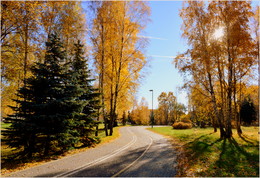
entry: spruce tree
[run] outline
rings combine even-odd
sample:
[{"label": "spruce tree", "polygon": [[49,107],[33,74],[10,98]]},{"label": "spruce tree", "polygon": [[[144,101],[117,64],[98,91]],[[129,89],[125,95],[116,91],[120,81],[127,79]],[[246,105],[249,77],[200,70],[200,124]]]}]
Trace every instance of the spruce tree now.
[{"label": "spruce tree", "polygon": [[90,145],[94,142],[98,141],[97,137],[93,137],[94,126],[95,126],[99,123],[93,120],[98,117],[98,109],[100,108],[99,101],[99,94],[97,89],[93,88],[92,83],[95,79],[90,79],[90,71],[88,67],[88,63],[87,58],[84,57],[84,49],[83,51],[84,46],[78,40],[78,42],[74,47],[74,51],[72,60],[71,71],[72,81],[73,85],[78,86],[82,91],[83,92],[76,102],[79,102],[83,104],[82,112],[77,114],[75,117],[75,119],[77,123],[77,130],[79,131],[80,135],[81,142],[85,145],[89,146]]},{"label": "spruce tree", "polygon": [[92,119],[98,116],[96,114],[99,107],[98,95],[97,90],[93,88],[91,84],[93,80],[90,77],[90,72],[88,68],[87,61],[84,57],[83,46],[79,42],[75,46],[75,50],[71,61],[68,60],[67,55],[60,40],[55,33],[49,36],[46,46],[46,51],[44,63],[37,63],[32,69],[33,77],[27,79],[26,85],[18,90],[18,95],[21,99],[15,100],[18,104],[17,107],[13,107],[15,114],[9,116],[4,120],[12,125],[5,131],[3,131],[4,138],[4,142],[11,147],[18,148],[23,148],[24,156],[31,157],[33,153],[39,153],[47,155],[51,152],[61,151],[65,151],[73,147],[81,141],[84,145],[91,145],[96,139],[92,137],[93,128],[97,123]]},{"label": "spruce tree", "polygon": [[21,99],[17,100],[18,106],[13,108],[16,111],[15,114],[4,119],[12,125],[8,130],[4,131],[5,141],[9,146],[19,148],[24,148],[25,155],[31,156],[34,151],[48,155],[51,148],[57,148],[57,150],[67,150],[80,140],[78,131],[74,129],[75,125],[74,118],[75,113],[80,112],[82,108],[82,104],[73,102],[82,95],[82,91],[75,86],[70,84],[71,80],[68,71],[69,66],[66,62],[66,53],[59,38],[55,34],[49,36],[48,41],[46,44],[46,53],[44,63],[38,63],[32,68],[33,76],[27,80],[27,84],[17,92]]},{"label": "spruce tree", "polygon": [[257,119],[257,114],[256,109],[253,103],[251,98],[249,96],[245,99],[244,100],[241,105],[240,114],[241,119],[246,125],[250,125],[251,123]]}]

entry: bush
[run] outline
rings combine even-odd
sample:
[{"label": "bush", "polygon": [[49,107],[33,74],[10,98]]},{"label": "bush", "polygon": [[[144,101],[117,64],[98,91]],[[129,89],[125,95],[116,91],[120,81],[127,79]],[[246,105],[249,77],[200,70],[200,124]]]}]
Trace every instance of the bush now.
[{"label": "bush", "polygon": [[191,124],[192,122],[190,119],[190,115],[188,114],[189,115],[184,114],[186,115],[182,115],[180,118],[180,122]]},{"label": "bush", "polygon": [[172,125],[173,129],[188,129],[192,128],[192,124],[191,123],[177,122]]}]

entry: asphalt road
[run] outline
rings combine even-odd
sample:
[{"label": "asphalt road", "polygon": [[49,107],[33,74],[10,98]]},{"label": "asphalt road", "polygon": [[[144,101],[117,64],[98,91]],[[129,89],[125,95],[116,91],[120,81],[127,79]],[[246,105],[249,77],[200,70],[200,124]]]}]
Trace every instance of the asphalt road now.
[{"label": "asphalt road", "polygon": [[158,134],[148,131],[145,126],[138,126],[134,127],[124,127],[120,128],[121,137],[112,142],[98,146],[81,153],[70,156],[21,171],[16,172],[10,175],[12,177],[174,177],[176,170],[175,171],[176,163],[176,155],[170,142],[164,137]]}]

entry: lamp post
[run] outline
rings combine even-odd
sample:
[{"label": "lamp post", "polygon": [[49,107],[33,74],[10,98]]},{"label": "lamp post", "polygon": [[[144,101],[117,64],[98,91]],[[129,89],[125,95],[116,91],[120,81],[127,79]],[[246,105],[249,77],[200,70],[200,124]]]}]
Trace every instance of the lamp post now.
[{"label": "lamp post", "polygon": [[151,121],[151,125],[153,129],[154,116],[153,109],[153,90],[149,90],[151,93],[152,91],[152,108]]}]

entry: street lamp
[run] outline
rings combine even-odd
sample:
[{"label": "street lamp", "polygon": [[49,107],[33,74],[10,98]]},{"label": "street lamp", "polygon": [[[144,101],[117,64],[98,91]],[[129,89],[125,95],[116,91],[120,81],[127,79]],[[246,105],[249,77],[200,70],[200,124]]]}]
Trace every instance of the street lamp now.
[{"label": "street lamp", "polygon": [[152,108],[151,121],[151,125],[153,129],[154,116],[153,109],[153,90],[149,90],[151,93],[152,91]]}]

